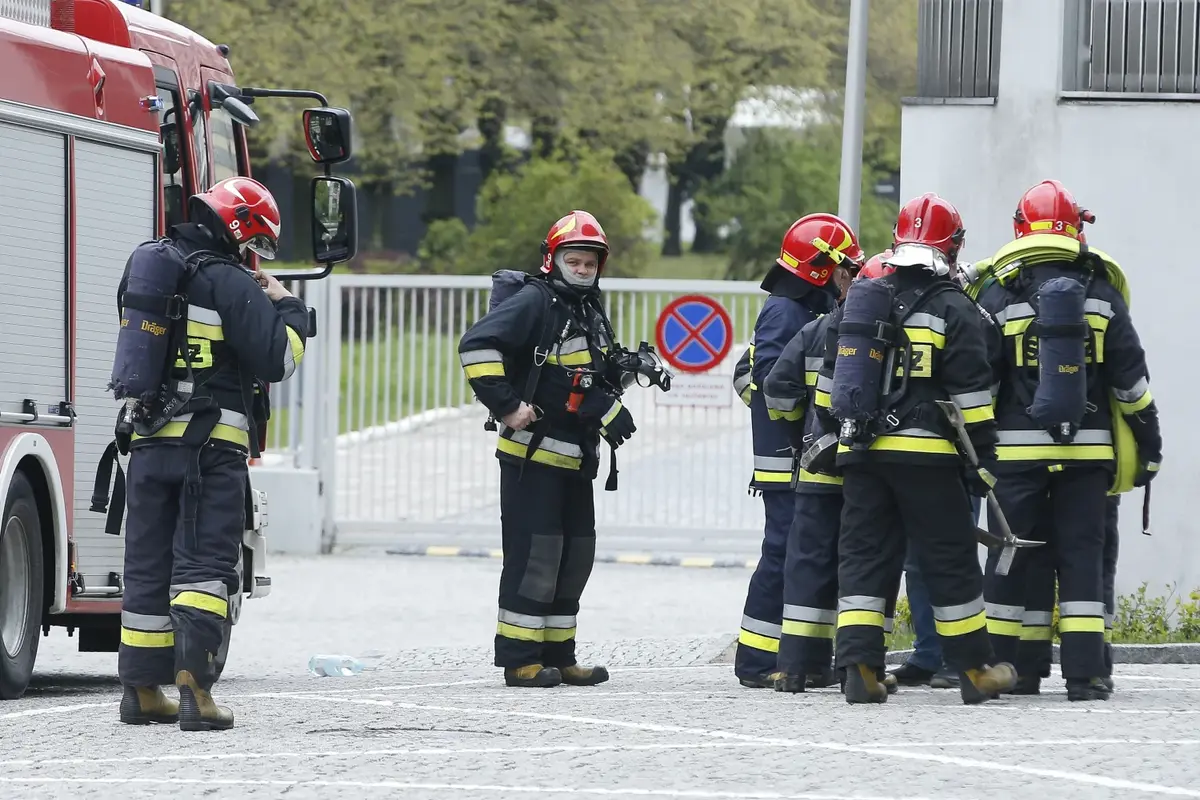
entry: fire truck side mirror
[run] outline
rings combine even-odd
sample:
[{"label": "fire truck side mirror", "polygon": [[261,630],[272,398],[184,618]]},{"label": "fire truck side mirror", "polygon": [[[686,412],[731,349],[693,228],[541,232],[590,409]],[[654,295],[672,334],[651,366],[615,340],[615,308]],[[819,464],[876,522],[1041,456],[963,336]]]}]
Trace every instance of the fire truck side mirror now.
[{"label": "fire truck side mirror", "polygon": [[306,142],[310,156],[315,163],[325,165],[344,162],[350,159],[352,154],[351,140],[352,136],[352,122],[350,112],[346,109],[334,107],[308,108],[303,113],[303,126]]},{"label": "fire truck side mirror", "polygon": [[314,261],[329,266],[352,259],[357,253],[358,244],[356,194],[354,185],[349,179],[336,176],[315,176],[312,180],[312,224]]}]

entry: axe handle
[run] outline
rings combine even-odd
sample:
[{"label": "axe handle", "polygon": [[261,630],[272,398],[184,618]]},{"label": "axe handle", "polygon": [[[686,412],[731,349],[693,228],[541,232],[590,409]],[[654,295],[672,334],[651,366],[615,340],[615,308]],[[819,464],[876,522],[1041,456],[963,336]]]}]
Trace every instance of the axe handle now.
[{"label": "axe handle", "polygon": [[1143,535],[1151,535],[1150,526],[1151,485],[1149,482],[1144,487],[1142,518]]}]

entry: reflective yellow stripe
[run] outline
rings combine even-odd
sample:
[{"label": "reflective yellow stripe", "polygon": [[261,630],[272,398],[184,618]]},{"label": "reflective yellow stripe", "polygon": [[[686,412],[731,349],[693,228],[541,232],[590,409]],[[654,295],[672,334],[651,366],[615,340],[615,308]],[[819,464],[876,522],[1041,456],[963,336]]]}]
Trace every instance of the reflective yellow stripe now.
[{"label": "reflective yellow stripe", "polygon": [[1122,414],[1128,415],[1136,413],[1148,407],[1151,402],[1153,402],[1153,397],[1148,389],[1139,399],[1131,403],[1122,402],[1118,400],[1117,405]]},{"label": "reflective yellow stripe", "polygon": [[818,372],[806,371],[805,374],[805,382],[806,386],[816,386],[819,376]]},{"label": "reflective yellow stripe", "polygon": [[987,618],[986,626],[989,633],[997,635],[1015,637],[1019,638],[1022,634],[1023,627],[1021,621],[1014,621],[991,618]]},{"label": "reflective yellow stripe", "polygon": [[1105,629],[1104,621],[1102,617],[1060,617],[1058,627],[1059,633],[1096,633],[1105,634]]},{"label": "reflective yellow stripe", "polygon": [[807,470],[801,469],[799,473],[799,481],[802,482],[832,485],[843,485],[843,478],[808,472]]},{"label": "reflective yellow stripe", "polygon": [[768,408],[768,414],[770,419],[775,420],[798,421],[803,418],[805,409],[799,406],[791,411],[780,411]]},{"label": "reflective yellow stripe", "polygon": [[904,331],[912,344],[928,344],[938,349],[944,349],[945,343],[945,335],[928,328],[912,328],[905,326]]},{"label": "reflective yellow stripe", "polygon": [[532,629],[498,621],[496,631],[498,635],[511,639],[534,642],[544,642],[546,631],[543,629]]},{"label": "reflective yellow stripe", "polygon": [[581,366],[593,364],[593,360],[590,351],[585,350],[579,352],[564,354],[560,356],[552,354],[547,357],[546,363],[564,366]]},{"label": "reflective yellow stripe", "polygon": [[754,481],[759,481],[772,483],[783,482],[791,482],[791,472],[784,472],[760,470],[754,470],[753,477]]},{"label": "reflective yellow stripe", "polygon": [[782,620],[782,631],[784,635],[799,636],[832,640],[835,636],[835,626],[832,624],[805,622],[786,619]]},{"label": "reflective yellow stripe", "polygon": [[[582,458],[566,456],[538,448],[532,456],[531,461],[561,468],[573,470],[580,470]],[[497,441],[497,449],[504,453],[522,458],[526,456],[528,448],[526,445],[500,437]]]},{"label": "reflective yellow stripe", "polygon": [[[919,453],[957,455],[957,451],[952,442],[942,438],[901,436],[897,435],[883,435],[873,441],[869,450],[908,452]],[[839,444],[837,452],[842,453],[850,452],[850,448],[845,445]]]},{"label": "reflective yellow stripe", "polygon": [[839,612],[838,616],[837,625],[839,629],[844,627],[853,626],[868,626],[877,627],[882,629],[884,626],[884,614],[881,612],[862,610],[848,610]]},{"label": "reflective yellow stripe", "polygon": [[779,648],[779,640],[741,629],[739,635],[739,643],[755,649],[773,653],[777,653]]},{"label": "reflective yellow stripe", "polygon": [[174,643],[174,631],[158,632],[144,632],[121,627],[121,643],[131,647],[148,648],[157,648],[172,647]]},{"label": "reflective yellow stripe", "polygon": [[212,613],[225,618],[228,612],[228,604],[226,600],[205,593],[193,591],[182,591],[169,602],[173,606],[181,606],[194,608]]},{"label": "reflective yellow stripe", "polygon": [[189,337],[196,337],[213,341],[224,341],[223,329],[221,325],[210,324],[199,322],[189,319],[186,326],[186,335]]},{"label": "reflective yellow stripe", "polygon": [[962,636],[985,628],[988,624],[985,611],[980,612],[968,618],[952,621],[935,620],[935,627],[938,634],[945,636]]},{"label": "reflective yellow stripe", "polygon": [[[1020,635],[1021,641],[1051,641],[1053,637],[1053,633],[1051,627],[1047,626],[1024,626],[1021,631]],[[989,631],[990,629],[990,621],[989,623]]]},{"label": "reflective yellow stripe", "polygon": [[544,642],[565,642],[575,638],[576,632],[576,627],[569,628],[545,628]]},{"label": "reflective yellow stripe", "polygon": [[285,325],[286,332],[293,363],[292,370],[299,366],[304,357],[305,351],[305,345],[298,333],[294,329],[289,326]]},{"label": "reflective yellow stripe", "polygon": [[982,407],[971,408],[962,410],[962,414],[965,424],[971,424],[983,422],[995,419],[992,406],[980,406]]},{"label": "reflective yellow stripe", "polygon": [[816,406],[826,408],[831,408],[831,397],[830,393],[819,390],[817,390],[814,401]]},{"label": "reflective yellow stripe", "polygon": [[1077,461],[1081,460],[1098,461],[1112,460],[1116,457],[1112,445],[1069,445],[1056,444],[1028,446],[1016,445],[997,445],[996,452],[998,461],[1039,461],[1043,460],[1060,461]]},{"label": "reflective yellow stripe", "polygon": [[464,367],[464,373],[469,380],[484,377],[505,377],[505,372],[503,362],[485,362],[483,363],[468,365]]},{"label": "reflective yellow stripe", "polygon": [[[211,438],[230,442],[247,449],[249,448],[249,436],[247,432],[219,422],[212,431]],[[135,434],[131,437],[132,441],[148,438],[179,438],[183,436],[189,423],[185,422],[170,422],[150,437],[145,437]]]}]

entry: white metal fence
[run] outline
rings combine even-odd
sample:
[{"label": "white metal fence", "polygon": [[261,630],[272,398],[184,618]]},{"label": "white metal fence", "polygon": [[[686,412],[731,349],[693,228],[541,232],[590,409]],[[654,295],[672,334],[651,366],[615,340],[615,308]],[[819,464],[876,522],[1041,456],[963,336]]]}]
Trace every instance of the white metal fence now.
[{"label": "white metal fence", "polygon": [[[430,544],[451,543],[457,534],[491,534],[499,530],[498,471],[494,453],[496,434],[482,430],[488,411],[476,401],[458,363],[457,344],[463,331],[486,312],[491,284],[488,276],[337,275],[293,289],[318,313],[318,332],[294,381],[272,388],[273,412],[265,461],[319,469],[323,480],[326,544],[385,543],[399,534],[426,533]],[[606,305],[619,341],[634,350],[643,339],[654,345],[656,317],[670,301],[684,294],[707,294],[723,304],[734,326],[734,343],[723,363],[706,375],[720,377],[729,397],[722,407],[669,406],[656,388],[631,387],[624,399],[639,429],[618,451],[619,491],[600,491],[608,473],[608,448],[603,444],[597,488],[597,526],[600,533],[646,538],[647,546],[735,536],[742,541],[761,534],[762,504],[746,492],[752,466],[749,411],[731,392],[732,369],[748,341],[764,295],[754,282],[610,279],[603,282]]]}]

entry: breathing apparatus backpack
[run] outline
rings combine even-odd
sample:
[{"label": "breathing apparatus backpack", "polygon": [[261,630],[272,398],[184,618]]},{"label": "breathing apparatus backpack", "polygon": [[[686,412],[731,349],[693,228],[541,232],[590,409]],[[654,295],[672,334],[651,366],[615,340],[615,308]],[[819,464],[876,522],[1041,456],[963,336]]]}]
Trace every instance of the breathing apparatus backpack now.
[{"label": "breathing apparatus backpack", "polygon": [[[492,286],[487,313],[494,311],[501,303],[517,294],[524,286],[532,284],[537,287],[543,298],[543,315],[545,321],[521,398],[522,402],[531,403],[541,372],[549,353],[556,330],[554,309],[559,302],[558,298],[543,280],[518,270],[500,270],[492,274]],[[490,412],[483,425],[484,430],[491,432],[497,431],[497,420]],[[509,364],[505,363],[506,375]]]},{"label": "breathing apparatus backpack", "polygon": [[[121,298],[122,313],[110,382],[107,387],[125,406],[118,420],[118,434],[134,432],[142,436],[150,436],[166,425],[192,397],[195,387],[187,336],[188,312],[187,289],[192,278],[206,263],[227,258],[209,250],[196,251],[185,257],[168,237],[140,245],[131,256],[126,289]],[[182,366],[186,373],[183,379],[172,378],[173,366]]]},{"label": "breathing apparatus backpack", "polygon": [[1085,361],[1087,345],[1094,337],[1085,317],[1085,303],[1092,276],[1089,272],[1086,284],[1065,276],[1050,279],[1022,293],[1022,299],[1034,308],[1036,315],[1024,333],[1024,346],[1018,354],[1018,367],[1029,355],[1037,353],[1037,383],[1030,397],[1027,383],[1020,379],[1014,382],[1014,389],[1026,407],[1030,417],[1059,443],[1068,443],[1073,440],[1087,411],[1096,409],[1088,402],[1088,367]]},{"label": "breathing apparatus backpack", "polygon": [[[906,395],[914,360],[910,341],[904,331],[904,322],[935,296],[945,291],[958,290],[955,285],[947,281],[935,282],[913,294],[908,291],[897,293],[890,284],[876,279],[852,282],[844,304],[842,318],[836,330],[831,327],[826,348],[826,359],[835,354],[831,395],[831,411],[841,424],[839,443],[853,449],[867,449],[878,435],[899,426],[907,412],[898,413],[897,408]],[[898,367],[901,375],[901,385],[893,391],[891,385]],[[902,350],[905,355],[899,367],[895,364]],[[911,294],[911,302],[904,301]]]}]

